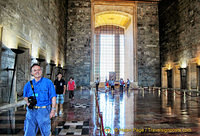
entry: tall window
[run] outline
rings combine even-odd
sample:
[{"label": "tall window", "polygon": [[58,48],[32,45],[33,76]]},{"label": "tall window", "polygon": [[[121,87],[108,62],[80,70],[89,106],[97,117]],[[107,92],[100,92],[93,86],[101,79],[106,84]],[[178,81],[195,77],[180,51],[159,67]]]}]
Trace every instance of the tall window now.
[{"label": "tall window", "polygon": [[115,70],[115,48],[114,44],[115,40],[114,37],[115,39],[114,35],[108,34],[101,34],[100,37],[100,81],[103,82],[105,81],[105,79],[109,80],[109,72],[114,72]]},{"label": "tall window", "polygon": [[124,35],[120,35],[120,78],[123,78],[124,80]]},{"label": "tall window", "polygon": [[[94,79],[99,78],[102,83],[103,81],[104,83],[105,79],[109,80],[109,76],[112,76],[117,80],[119,80],[120,76],[122,78],[124,78],[124,45],[125,47],[124,40],[124,28],[112,25],[103,25],[105,26],[100,26],[96,28],[95,27],[94,52]],[[109,75],[110,72],[114,72],[115,72],[116,76],[112,73],[113,74]]]}]

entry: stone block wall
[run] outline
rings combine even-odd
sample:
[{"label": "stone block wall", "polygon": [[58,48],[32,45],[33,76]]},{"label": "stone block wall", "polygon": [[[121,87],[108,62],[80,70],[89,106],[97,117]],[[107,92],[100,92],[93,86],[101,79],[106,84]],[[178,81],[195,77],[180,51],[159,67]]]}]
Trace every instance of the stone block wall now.
[{"label": "stone block wall", "polygon": [[68,0],[68,7],[67,28],[67,39],[66,60],[66,69],[67,67],[66,73],[67,81],[72,76],[76,82],[77,86],[86,86],[90,84],[90,76],[91,58],[90,54],[91,50],[91,45],[90,41],[91,37],[91,4],[90,0]]},{"label": "stone block wall", "polygon": [[200,2],[196,0],[192,1],[193,0],[163,0],[159,5],[159,9],[160,35],[160,42],[161,60],[162,66],[165,66],[166,64],[171,62],[180,63],[183,61],[189,62],[189,60],[196,57],[200,57],[200,28],[200,18],[199,14],[200,12],[199,5],[200,7]]},{"label": "stone block wall", "polygon": [[[49,63],[51,60],[58,64],[64,65],[65,59],[66,33],[66,16],[67,12],[66,7],[67,1],[63,0],[7,0],[5,1],[0,1],[0,28],[2,28],[2,33],[0,33],[0,40],[2,44],[2,50],[0,58],[1,62],[0,83],[0,92],[5,98],[0,101],[0,103],[8,102],[7,95],[4,95],[9,90],[11,81],[12,73],[11,71],[6,72],[4,69],[8,67],[12,69],[14,64],[15,58],[15,54],[9,48],[22,48],[27,50],[28,54],[22,56],[20,61],[18,61],[20,67],[18,67],[15,77],[21,77],[19,78],[15,78],[14,91],[15,92],[21,91],[26,81],[30,80],[30,76],[29,70],[31,63],[31,58],[38,58],[43,55],[46,62],[44,63]],[[14,96],[12,96],[12,99],[15,99]]]},{"label": "stone block wall", "polygon": [[1,66],[1,70],[0,91],[0,103],[4,103],[9,102],[9,98],[11,94],[10,93],[10,89],[12,77],[13,71],[6,71],[5,69],[9,67],[9,68],[13,68],[14,66],[14,62],[15,54],[10,50],[6,48],[4,48],[2,49]]},{"label": "stone block wall", "polygon": [[138,85],[141,86],[151,86],[155,85],[156,86],[160,86],[160,63],[159,42],[159,32],[158,11],[158,7],[157,3],[138,3],[137,8],[137,32],[138,30],[137,37],[138,35],[137,40],[138,51],[137,49],[138,55]]},{"label": "stone block wall", "polygon": [[[189,0],[162,0],[159,5],[159,11],[160,33],[160,42],[161,60],[161,64],[163,68],[170,66],[173,70],[176,68],[187,68],[187,89],[196,89],[199,83],[197,83],[198,79],[198,71],[196,66],[200,64],[200,37],[200,17],[199,15],[200,11],[199,7],[200,5],[200,1],[194,0],[195,1]],[[181,79],[180,75],[174,75],[174,82]],[[177,86],[175,83],[173,87]]]}]

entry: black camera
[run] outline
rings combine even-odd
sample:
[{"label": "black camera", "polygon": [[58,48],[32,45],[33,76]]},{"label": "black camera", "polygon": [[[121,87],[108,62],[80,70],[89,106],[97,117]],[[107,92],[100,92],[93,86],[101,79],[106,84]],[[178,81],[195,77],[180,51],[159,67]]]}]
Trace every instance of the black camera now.
[{"label": "black camera", "polygon": [[29,109],[33,109],[34,105],[35,107],[37,103],[36,97],[32,96],[28,97],[28,102],[30,103],[28,107]]}]

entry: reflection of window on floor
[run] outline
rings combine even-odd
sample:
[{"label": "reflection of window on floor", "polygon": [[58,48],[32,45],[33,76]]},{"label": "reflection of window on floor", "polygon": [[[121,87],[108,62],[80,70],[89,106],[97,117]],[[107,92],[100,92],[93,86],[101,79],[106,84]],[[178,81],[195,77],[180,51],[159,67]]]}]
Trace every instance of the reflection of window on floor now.
[{"label": "reflection of window on floor", "polygon": [[114,35],[102,34],[100,36],[100,81],[103,82],[104,82],[106,78],[107,79],[109,80],[109,72],[111,72],[115,71],[114,63],[115,61],[115,54],[114,41],[115,43],[114,38],[115,38]]},{"label": "reflection of window on floor", "polygon": [[123,78],[124,80],[124,35],[120,35],[120,78]]}]

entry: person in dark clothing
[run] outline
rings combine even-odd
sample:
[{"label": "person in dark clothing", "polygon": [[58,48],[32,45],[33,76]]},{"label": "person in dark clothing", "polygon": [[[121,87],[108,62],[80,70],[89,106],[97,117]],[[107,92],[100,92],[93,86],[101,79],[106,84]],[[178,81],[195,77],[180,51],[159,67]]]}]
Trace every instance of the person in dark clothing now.
[{"label": "person in dark clothing", "polygon": [[114,85],[115,87],[115,82],[113,78],[111,81],[111,91],[112,89],[115,90]]},{"label": "person in dark clothing", "polygon": [[56,111],[55,116],[59,115],[58,114],[58,106],[60,106],[59,116],[60,115],[62,115],[63,111],[64,96],[66,88],[65,80],[63,79],[62,78],[62,74],[60,72],[57,74],[57,78],[54,82],[54,84],[56,91],[57,96],[56,103]]},{"label": "person in dark clothing", "polygon": [[128,77],[127,79],[127,90],[128,90],[130,85],[130,81]]},{"label": "person in dark clothing", "polygon": [[98,91],[99,84],[99,80],[97,76],[97,80],[95,81],[96,87],[96,91]]},{"label": "person in dark clothing", "polygon": [[121,78],[119,82],[120,82],[120,91],[122,91],[123,93],[124,82],[122,78]]}]

